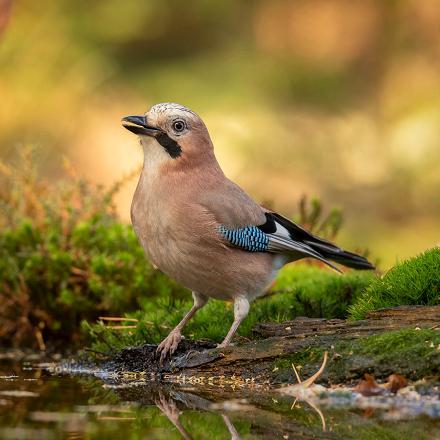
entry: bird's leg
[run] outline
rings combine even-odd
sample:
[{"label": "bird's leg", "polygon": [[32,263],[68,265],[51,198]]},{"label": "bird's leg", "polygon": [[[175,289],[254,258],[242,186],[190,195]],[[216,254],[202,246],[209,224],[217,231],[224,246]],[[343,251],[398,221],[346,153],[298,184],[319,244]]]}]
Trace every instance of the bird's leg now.
[{"label": "bird's leg", "polygon": [[156,399],[155,402],[156,405],[161,411],[171,422],[178,430],[182,436],[186,440],[192,440],[191,435],[185,429],[179,420],[180,412],[176,404],[172,398],[166,399],[162,392],[159,392],[159,399]]},{"label": "bird's leg", "polygon": [[180,322],[159,345],[157,348],[157,353],[160,353],[160,362],[162,363],[168,354],[172,354],[176,350],[179,343],[182,338],[181,332],[184,327],[187,323],[194,315],[197,311],[205,305],[208,299],[206,296],[193,292],[192,294],[194,303],[192,307],[188,313],[184,317]]},{"label": "bird's leg", "polygon": [[242,321],[245,319],[248,314],[250,306],[248,299],[244,297],[237,297],[234,301],[234,321],[228,333],[222,343],[217,346],[221,348],[229,345],[237,330]]},{"label": "bird's leg", "polygon": [[226,426],[228,430],[231,435],[231,440],[241,440],[241,438],[238,432],[235,427],[232,423],[227,414],[224,413],[220,413]]}]

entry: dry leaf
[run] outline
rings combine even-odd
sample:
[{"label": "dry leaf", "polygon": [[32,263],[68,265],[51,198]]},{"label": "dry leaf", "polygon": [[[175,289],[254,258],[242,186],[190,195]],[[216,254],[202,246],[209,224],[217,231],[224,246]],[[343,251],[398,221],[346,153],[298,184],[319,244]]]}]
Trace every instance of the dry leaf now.
[{"label": "dry leaf", "polygon": [[400,389],[405,387],[408,385],[408,381],[406,378],[399,374],[393,374],[388,377],[388,381],[385,385],[385,388],[394,393],[395,393]]},{"label": "dry leaf", "polygon": [[360,380],[356,387],[355,386],[354,391],[359,393],[365,396],[372,396],[379,395],[384,393],[384,389],[379,386],[372,375],[368,374],[364,374],[364,379]]}]

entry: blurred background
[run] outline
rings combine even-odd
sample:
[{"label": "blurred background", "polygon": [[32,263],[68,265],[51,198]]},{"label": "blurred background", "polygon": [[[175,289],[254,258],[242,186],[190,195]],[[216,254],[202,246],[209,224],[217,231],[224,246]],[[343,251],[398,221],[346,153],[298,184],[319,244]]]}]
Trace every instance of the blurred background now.
[{"label": "blurred background", "polygon": [[[300,196],[319,197],[328,209],[337,206],[343,210],[345,221],[338,242],[349,248],[368,248],[384,268],[440,242],[440,0],[274,0],[268,1],[234,0],[184,2],[177,0],[75,0],[0,0],[0,160],[14,161],[23,145],[32,144],[37,147],[39,164],[45,176],[56,181],[63,174],[62,157],[67,157],[79,174],[107,185],[141,165],[142,157],[135,137],[119,125],[121,116],[144,113],[153,103],[168,101],[178,102],[201,114],[211,133],[219,160],[227,175],[247,190],[253,197],[290,216],[296,213]],[[134,178],[120,193],[117,200],[120,217],[128,221],[131,198],[136,182]]]}]

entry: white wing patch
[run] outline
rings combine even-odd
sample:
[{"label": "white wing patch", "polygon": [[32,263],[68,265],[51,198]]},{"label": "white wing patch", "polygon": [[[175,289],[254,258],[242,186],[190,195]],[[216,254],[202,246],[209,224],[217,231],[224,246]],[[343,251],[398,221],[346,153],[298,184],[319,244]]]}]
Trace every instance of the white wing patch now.
[{"label": "white wing patch", "polygon": [[323,262],[337,271],[341,272],[337,267],[330,262],[322,255],[307,244],[306,243],[294,240],[287,229],[276,221],[275,220],[276,229],[274,232],[266,233],[269,240],[267,249],[269,252],[280,253],[297,253],[305,257],[313,257]]}]

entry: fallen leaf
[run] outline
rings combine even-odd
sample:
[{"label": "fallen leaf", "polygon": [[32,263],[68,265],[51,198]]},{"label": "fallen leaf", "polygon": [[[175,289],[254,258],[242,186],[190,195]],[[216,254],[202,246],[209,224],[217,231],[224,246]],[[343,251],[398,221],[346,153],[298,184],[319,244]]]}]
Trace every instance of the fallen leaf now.
[{"label": "fallen leaf", "polygon": [[400,389],[406,387],[408,384],[408,380],[403,376],[399,374],[393,374],[388,377],[388,382],[385,384],[385,388],[394,393],[395,393]]},{"label": "fallen leaf", "polygon": [[360,380],[354,389],[354,391],[359,393],[365,396],[374,396],[379,395],[384,393],[384,389],[379,386],[372,375],[368,374],[364,374],[364,379]]}]

